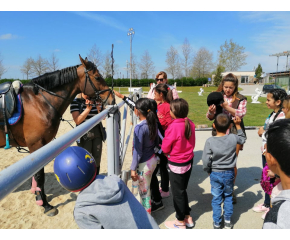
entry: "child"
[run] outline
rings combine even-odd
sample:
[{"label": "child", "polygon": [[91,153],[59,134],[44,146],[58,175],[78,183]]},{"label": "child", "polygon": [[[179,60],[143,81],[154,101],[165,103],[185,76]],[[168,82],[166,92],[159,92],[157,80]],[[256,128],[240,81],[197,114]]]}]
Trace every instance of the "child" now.
[{"label": "child", "polygon": [[105,177],[101,175],[97,175],[97,166],[95,160],[88,151],[80,147],[74,146],[66,149],[56,157],[54,164],[54,170],[56,178],[61,185],[69,191],[76,192],[81,191],[78,195],[74,211],[74,218],[77,224],[80,228],[91,229],[99,229],[103,228],[108,229],[157,229],[159,228],[155,221],[145,210],[130,191],[124,182],[120,178],[115,175]]},{"label": "child", "polygon": [[171,183],[171,187],[173,198],[174,207],[176,212],[176,220],[172,221],[166,221],[165,226],[170,229],[186,229],[186,226],[190,227],[194,227],[194,223],[190,214],[191,210],[188,203],[187,188],[192,168],[194,154],[193,152],[195,145],[195,126],[193,122],[187,118],[189,109],[188,104],[184,99],[180,98],[170,102],[170,114],[173,119],[171,123],[165,131],[165,136],[162,143],[162,149],[168,158],[168,165],[170,169],[169,178]]},{"label": "child", "polygon": [[[158,171],[160,164],[157,164],[157,165],[152,175],[150,187],[151,195],[151,213],[158,211],[164,208],[164,205],[163,205],[161,193],[163,194],[163,199],[165,196],[166,192],[160,192],[158,179],[156,175]],[[166,181],[165,187],[166,185],[169,190],[168,184],[169,186],[169,179],[167,169],[166,170],[167,158],[162,152],[158,153],[159,148],[158,147],[156,154],[159,158],[159,159],[163,159],[162,163],[161,164],[163,169],[164,167],[166,172],[161,174],[163,177],[161,180],[161,185],[165,190],[164,183],[164,178]],[[156,115],[158,130],[159,146],[162,142],[164,135],[164,131],[158,119],[157,114],[157,104],[155,100],[151,99],[149,99],[152,105],[152,112],[156,114]],[[124,100],[129,107],[133,110],[135,109],[135,102],[128,97],[127,97],[120,93],[114,90],[115,95],[120,98]],[[168,197],[169,195],[169,191],[168,192]]]},{"label": "child", "polygon": [[[157,103],[157,115],[160,123],[164,131],[165,131],[172,120],[170,113],[170,103],[173,99],[172,90],[165,84],[158,84],[154,89],[154,99]],[[161,186],[160,190],[161,196],[162,198],[166,198],[170,196],[169,189],[169,176],[167,168],[168,159],[167,158],[164,154],[160,154],[159,159],[160,157],[160,162],[159,166],[161,178]]]},{"label": "child", "polygon": [[152,175],[156,167],[157,161],[155,154],[154,148],[158,147],[159,141],[157,135],[157,121],[155,113],[151,110],[153,109],[152,104],[150,100],[146,98],[141,98],[136,101],[134,112],[139,119],[141,121],[136,125],[134,130],[133,147],[133,158],[131,166],[131,177],[133,181],[139,180],[139,184],[138,188],[142,203],[147,212],[151,214],[151,197],[150,186]]},{"label": "child", "polygon": [[290,95],[287,95],[283,102],[282,107],[282,111],[284,112],[285,118],[289,119],[290,117]]},{"label": "child", "polygon": [[[241,95],[238,91],[238,86],[239,80],[234,74],[230,73],[225,75],[222,80],[216,92],[221,92],[225,101],[217,107],[213,104],[209,106],[208,111],[206,115],[209,120],[213,120],[220,112],[218,111],[221,106],[222,108],[222,112],[228,115],[231,119],[237,116],[241,119],[241,127],[246,136],[243,120],[245,116],[247,111],[246,107],[247,103],[247,97]],[[237,134],[234,123],[227,133],[232,133]],[[236,152],[237,156],[239,155],[239,151],[243,150],[243,145],[237,145]],[[233,203],[236,204],[237,200],[233,190]],[[236,165],[235,170],[235,178],[236,180],[238,170]],[[215,136],[214,128],[211,136]]]},{"label": "child", "polygon": [[[265,135],[270,124],[279,119],[283,119],[285,118],[285,114],[282,110],[282,104],[287,95],[284,89],[273,89],[267,94],[267,98],[266,103],[268,108],[273,110],[266,120],[264,126],[262,127],[258,130],[258,135],[263,138],[262,139],[262,164],[264,169],[266,165],[265,150],[266,152],[265,146],[267,142]],[[266,193],[265,194],[265,198],[264,203],[260,204],[253,208],[253,211],[258,212],[263,212],[262,219],[264,219],[267,213],[270,209],[270,195]],[[273,179],[274,174],[269,169],[268,171],[268,176],[270,176],[270,174]]]},{"label": "child", "polygon": [[224,198],[224,205],[223,209],[224,211],[225,229],[230,229],[234,226],[231,222],[231,217],[233,213],[233,208],[232,195],[234,183],[234,169],[237,160],[236,147],[237,144],[243,144],[246,139],[245,135],[240,126],[241,120],[237,115],[233,120],[237,130],[237,135],[231,133],[227,135],[226,133],[230,126],[231,122],[227,114],[221,113],[216,116],[213,126],[216,129],[217,135],[209,138],[206,141],[202,157],[204,170],[208,172],[210,176],[211,190],[213,197],[212,201],[213,215],[213,223],[214,229],[220,229],[222,220],[221,213],[221,207],[223,196]]},{"label": "child", "polygon": [[290,166],[289,162],[290,148],[289,149],[290,141],[290,119],[285,119],[276,121],[270,125],[268,130],[266,134],[267,141],[266,152],[266,160],[269,167],[274,173],[280,176],[282,187],[283,189],[281,193],[272,200],[272,207],[265,217],[263,229],[290,229]]}]

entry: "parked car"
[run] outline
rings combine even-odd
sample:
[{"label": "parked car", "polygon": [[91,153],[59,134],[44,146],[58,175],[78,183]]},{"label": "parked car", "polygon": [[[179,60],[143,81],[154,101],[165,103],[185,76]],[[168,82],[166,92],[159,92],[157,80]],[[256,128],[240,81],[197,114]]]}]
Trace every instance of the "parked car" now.
[{"label": "parked car", "polygon": [[264,85],[262,91],[264,94],[269,93],[271,89],[283,89],[279,86],[274,84],[270,85]]}]

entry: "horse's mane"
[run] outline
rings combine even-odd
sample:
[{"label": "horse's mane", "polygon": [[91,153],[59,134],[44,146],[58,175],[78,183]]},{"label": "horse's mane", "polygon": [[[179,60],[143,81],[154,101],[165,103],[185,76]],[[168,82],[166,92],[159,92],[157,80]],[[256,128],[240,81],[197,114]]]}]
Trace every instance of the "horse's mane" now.
[{"label": "horse's mane", "polygon": [[66,68],[52,72],[48,73],[46,73],[38,77],[32,79],[31,81],[32,85],[33,83],[37,84],[46,89],[49,90],[53,89],[55,87],[59,86],[72,82],[78,77],[77,72],[77,67],[81,66],[80,65],[76,65],[76,66]]}]

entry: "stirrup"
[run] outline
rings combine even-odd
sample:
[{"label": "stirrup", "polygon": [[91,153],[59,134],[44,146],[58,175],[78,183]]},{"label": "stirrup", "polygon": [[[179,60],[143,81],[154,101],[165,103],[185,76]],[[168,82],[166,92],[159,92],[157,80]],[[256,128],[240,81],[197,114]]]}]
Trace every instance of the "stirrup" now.
[{"label": "stirrup", "polygon": [[7,133],[6,134],[6,147],[5,145],[4,149],[10,149],[11,147],[10,143],[9,142],[9,137]]}]

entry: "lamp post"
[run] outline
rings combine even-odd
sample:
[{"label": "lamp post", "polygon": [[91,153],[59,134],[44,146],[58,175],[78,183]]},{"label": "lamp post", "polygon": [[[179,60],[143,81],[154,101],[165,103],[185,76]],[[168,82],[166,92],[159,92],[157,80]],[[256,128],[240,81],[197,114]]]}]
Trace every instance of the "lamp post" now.
[{"label": "lamp post", "polygon": [[130,90],[131,92],[132,84],[132,38],[135,33],[134,29],[132,28],[130,28],[127,34],[129,37],[130,35]]}]

